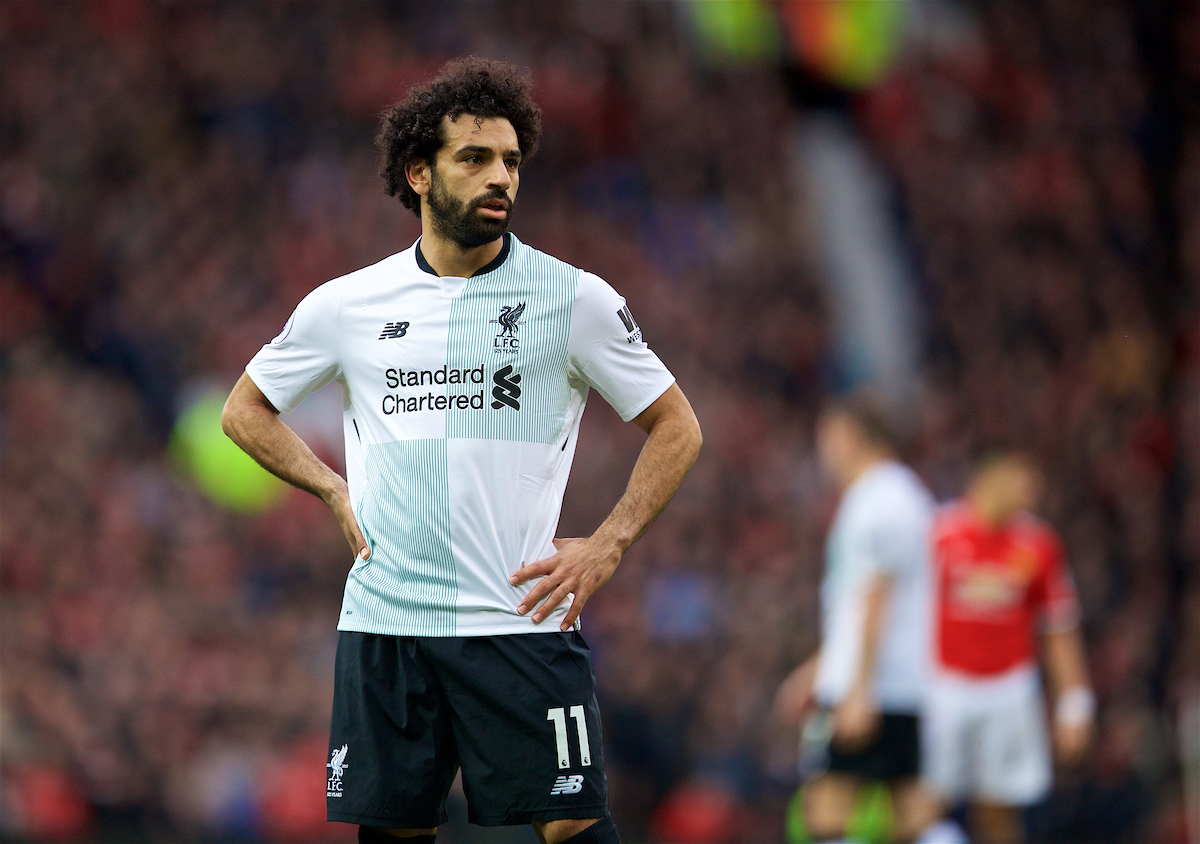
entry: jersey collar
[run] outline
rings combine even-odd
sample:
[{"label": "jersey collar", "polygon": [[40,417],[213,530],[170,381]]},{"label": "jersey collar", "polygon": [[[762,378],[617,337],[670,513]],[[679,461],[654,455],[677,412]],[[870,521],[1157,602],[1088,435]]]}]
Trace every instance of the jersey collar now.
[{"label": "jersey collar", "polygon": [[[503,264],[509,253],[511,244],[511,233],[505,232],[502,237],[502,248],[495,258],[487,264],[472,274],[471,278],[488,273],[498,268]],[[425,272],[437,277],[438,273],[428,262],[424,256],[418,239],[415,248],[415,256],[418,267]]]}]

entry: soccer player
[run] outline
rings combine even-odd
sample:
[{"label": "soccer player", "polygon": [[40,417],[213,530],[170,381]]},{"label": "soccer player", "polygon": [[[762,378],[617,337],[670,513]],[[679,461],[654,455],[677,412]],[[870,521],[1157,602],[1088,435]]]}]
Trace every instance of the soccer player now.
[{"label": "soccer player", "polygon": [[1078,762],[1088,744],[1094,705],[1086,671],[1077,602],[1058,538],[1049,526],[1029,514],[1038,501],[1043,479],[1034,461],[1020,450],[1002,447],[985,450],[977,461],[965,497],[937,513],[933,537],[935,585],[935,668],[926,717],[926,776],[947,802],[972,800],[971,819],[978,840],[987,844],[1015,844],[1024,838],[1019,809],[1042,799],[1051,786],[1051,766],[1037,665],[1038,644],[1042,645],[1052,695],[1054,745],[1063,763]]},{"label": "soccer player", "polygon": [[937,817],[936,803],[920,783],[920,718],[928,647],[928,540],[934,504],[931,496],[915,473],[896,459],[894,435],[883,410],[865,394],[827,406],[818,418],[816,444],[820,462],[844,491],[827,540],[825,577],[821,588],[822,632],[820,649],[785,680],[776,699],[782,717],[798,722],[815,703],[804,729],[802,764],[810,778],[805,785],[804,818],[809,835],[817,841],[842,840],[859,792],[866,782],[885,781],[892,795],[897,839],[911,842]]},{"label": "soccer player", "polygon": [[[608,813],[599,716],[588,647],[579,633],[578,618],[588,598],[611,577],[623,554],[667,505],[698,454],[701,436],[697,420],[671,374],[648,347],[624,300],[605,282],[522,243],[508,231],[523,162],[537,150],[541,120],[527,79],[509,64],[469,58],[448,63],[431,83],[415,87],[385,115],[378,139],[385,190],[419,216],[423,234],[411,248],[318,287],[300,303],[279,336],[255,355],[229,397],[224,416],[225,432],[267,469],[328,503],[354,553],[340,614],[327,793],[328,819],[359,824],[360,842],[433,842],[451,783],[460,767],[472,822],[483,825],[531,823],[544,844],[612,844],[620,839]],[[648,435],[623,497],[596,531],[585,539],[554,538],[585,402],[590,387]],[[343,386],[347,481],[323,464],[278,417],[331,379]]]}]

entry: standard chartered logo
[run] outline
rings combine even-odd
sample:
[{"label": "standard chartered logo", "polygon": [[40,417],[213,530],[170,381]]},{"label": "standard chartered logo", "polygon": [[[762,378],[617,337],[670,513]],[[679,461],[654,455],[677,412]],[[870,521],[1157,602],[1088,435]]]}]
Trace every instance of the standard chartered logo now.
[{"label": "standard chartered logo", "polygon": [[[430,370],[387,368],[384,373],[387,391],[382,397],[381,410],[384,415],[430,411],[461,410],[484,410],[486,406],[483,386],[485,382],[485,367],[481,365],[474,368],[453,368],[445,366]],[[492,409],[510,408],[520,411],[521,375],[514,372],[510,364],[493,373]],[[426,387],[446,387],[445,392],[436,394],[431,389],[422,394],[418,391],[408,391],[403,388]]]},{"label": "standard chartered logo", "polygon": [[492,391],[493,401],[490,407],[497,409],[507,406],[519,411],[520,407],[519,399],[521,395],[521,389],[519,385],[521,378],[520,374],[514,373],[512,365],[506,365],[493,375],[494,386]]}]

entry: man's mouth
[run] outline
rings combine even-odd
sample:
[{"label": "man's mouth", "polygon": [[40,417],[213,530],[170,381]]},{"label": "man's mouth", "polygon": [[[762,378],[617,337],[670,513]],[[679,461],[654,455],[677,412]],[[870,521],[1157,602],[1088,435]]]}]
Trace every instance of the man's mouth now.
[{"label": "man's mouth", "polygon": [[506,199],[495,198],[482,203],[479,207],[480,211],[486,216],[496,219],[503,219],[508,215],[511,205],[510,201]]}]

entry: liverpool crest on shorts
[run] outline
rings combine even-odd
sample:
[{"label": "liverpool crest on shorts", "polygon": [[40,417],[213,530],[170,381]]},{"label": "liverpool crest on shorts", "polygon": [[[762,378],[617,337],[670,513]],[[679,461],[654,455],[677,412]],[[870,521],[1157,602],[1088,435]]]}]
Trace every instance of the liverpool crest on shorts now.
[{"label": "liverpool crest on shorts", "polygon": [[345,770],[348,766],[345,760],[348,753],[348,745],[343,744],[341,748],[332,751],[330,761],[326,767],[332,771],[327,781],[327,797],[334,798],[339,798],[343,797],[342,777]]}]

